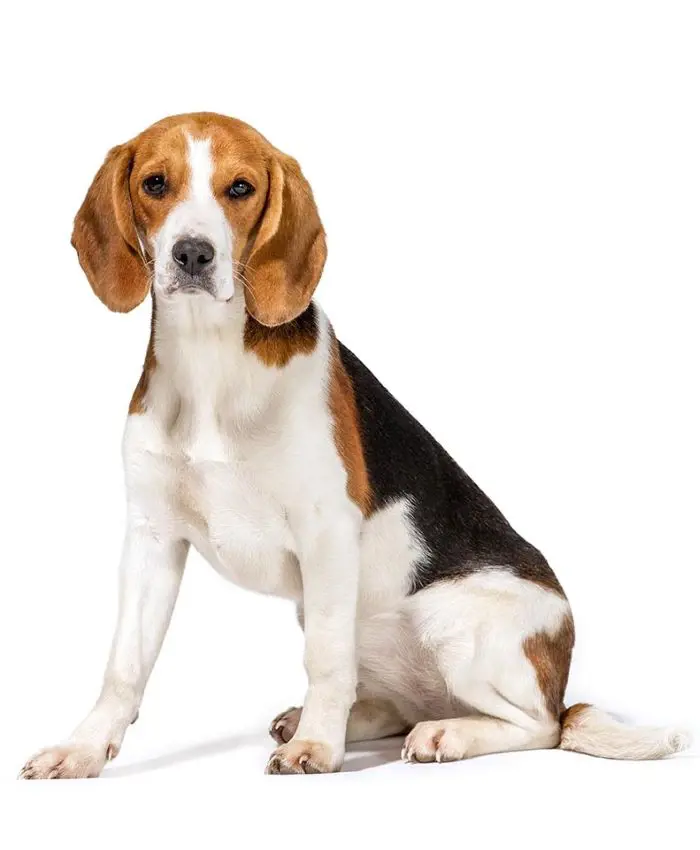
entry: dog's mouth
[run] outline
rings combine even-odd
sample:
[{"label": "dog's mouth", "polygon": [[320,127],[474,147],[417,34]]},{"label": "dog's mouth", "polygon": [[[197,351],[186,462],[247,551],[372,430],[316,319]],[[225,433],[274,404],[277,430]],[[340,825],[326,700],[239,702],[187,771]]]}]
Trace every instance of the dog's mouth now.
[{"label": "dog's mouth", "polygon": [[170,296],[174,296],[181,293],[186,294],[205,294],[213,298],[217,298],[217,288],[215,282],[210,274],[192,275],[177,272],[168,278],[169,279],[164,289],[166,294]]},{"label": "dog's mouth", "polygon": [[174,286],[169,289],[170,294],[181,293],[205,293],[212,296],[214,294],[208,286],[201,284],[192,283],[190,284],[183,284]]},{"label": "dog's mouth", "polygon": [[235,287],[233,281],[220,266],[213,264],[211,268],[192,275],[171,262],[161,269],[156,266],[155,281],[157,291],[169,300],[177,298],[181,295],[191,297],[202,296],[220,303],[225,303],[231,300],[235,293]]},{"label": "dog's mouth", "polygon": [[169,282],[161,289],[168,300],[172,299],[176,299],[182,296],[192,297],[196,298],[200,297],[212,302],[223,303],[227,303],[231,302],[234,296],[235,292],[231,291],[227,294],[224,287],[217,287],[216,283],[208,280],[200,281],[195,280],[183,281],[178,281],[174,280]]}]

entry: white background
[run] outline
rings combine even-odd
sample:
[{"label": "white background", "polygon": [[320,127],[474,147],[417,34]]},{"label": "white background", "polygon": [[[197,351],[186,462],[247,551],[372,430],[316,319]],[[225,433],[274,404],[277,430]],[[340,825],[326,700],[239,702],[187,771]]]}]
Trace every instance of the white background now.
[{"label": "white background", "polygon": [[700,20],[693,2],[285,3],[199,3],[21,4],[4,13],[2,172],[2,509],[0,768],[5,847],[111,847],[126,835],[130,846],[322,846],[451,841],[463,846],[577,846],[585,841],[689,844],[700,761],[691,755],[656,764],[611,763],[556,751],[495,756],[454,765],[397,765],[399,742],[353,751],[342,775],[296,779],[261,776],[272,743],[264,733],[271,716],[303,698],[302,643],[290,605],[230,587],[193,555],[168,638],[137,724],[129,732],[121,755],[98,782],[18,783],[12,778],[32,751],[64,737],[93,705],[113,627],[123,510],[120,440],[126,409],[146,349],[148,306],[126,317],[110,314],[91,294],[69,242],[72,219],[107,149],[169,113],[208,109],[241,117],[300,160],[315,190],[331,249],[319,296],[339,335],[457,458],[525,536],[545,552],[571,598],[579,632],[568,699],[591,701],[639,722],[675,722],[699,729],[698,627],[699,555],[698,287],[700,207]]}]

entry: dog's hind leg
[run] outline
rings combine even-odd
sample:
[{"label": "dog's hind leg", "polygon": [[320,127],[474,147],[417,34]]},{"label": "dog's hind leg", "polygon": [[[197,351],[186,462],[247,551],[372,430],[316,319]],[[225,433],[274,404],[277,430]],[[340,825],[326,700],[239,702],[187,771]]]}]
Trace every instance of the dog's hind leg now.
[{"label": "dog's hind leg", "polygon": [[500,752],[558,747],[560,737],[560,717],[573,643],[573,628],[568,603],[559,593],[515,576],[504,570],[494,570],[424,589],[410,601],[412,619],[421,645],[430,648],[459,716],[418,722],[406,738],[403,759],[411,761],[447,761]]}]

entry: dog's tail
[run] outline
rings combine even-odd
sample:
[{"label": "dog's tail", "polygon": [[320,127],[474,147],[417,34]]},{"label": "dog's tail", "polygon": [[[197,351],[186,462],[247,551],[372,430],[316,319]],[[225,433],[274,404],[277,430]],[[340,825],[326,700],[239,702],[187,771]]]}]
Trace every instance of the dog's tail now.
[{"label": "dog's tail", "polygon": [[633,726],[621,722],[605,712],[588,704],[579,703],[565,710],[561,716],[561,739],[558,748],[608,759],[641,760],[658,759],[687,749],[692,743],[691,737],[687,732],[671,727]]}]

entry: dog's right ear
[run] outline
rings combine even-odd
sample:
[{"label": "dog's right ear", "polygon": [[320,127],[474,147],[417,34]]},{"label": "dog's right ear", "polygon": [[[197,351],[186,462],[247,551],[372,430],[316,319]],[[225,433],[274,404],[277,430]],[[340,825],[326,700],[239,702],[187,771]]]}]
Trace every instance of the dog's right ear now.
[{"label": "dog's right ear", "polygon": [[112,311],[127,312],[139,305],[148,293],[150,281],[145,263],[140,254],[129,190],[129,180],[134,152],[128,143],[111,149],[97,174],[75,219],[71,243],[77,251],[80,263],[95,293]]}]

